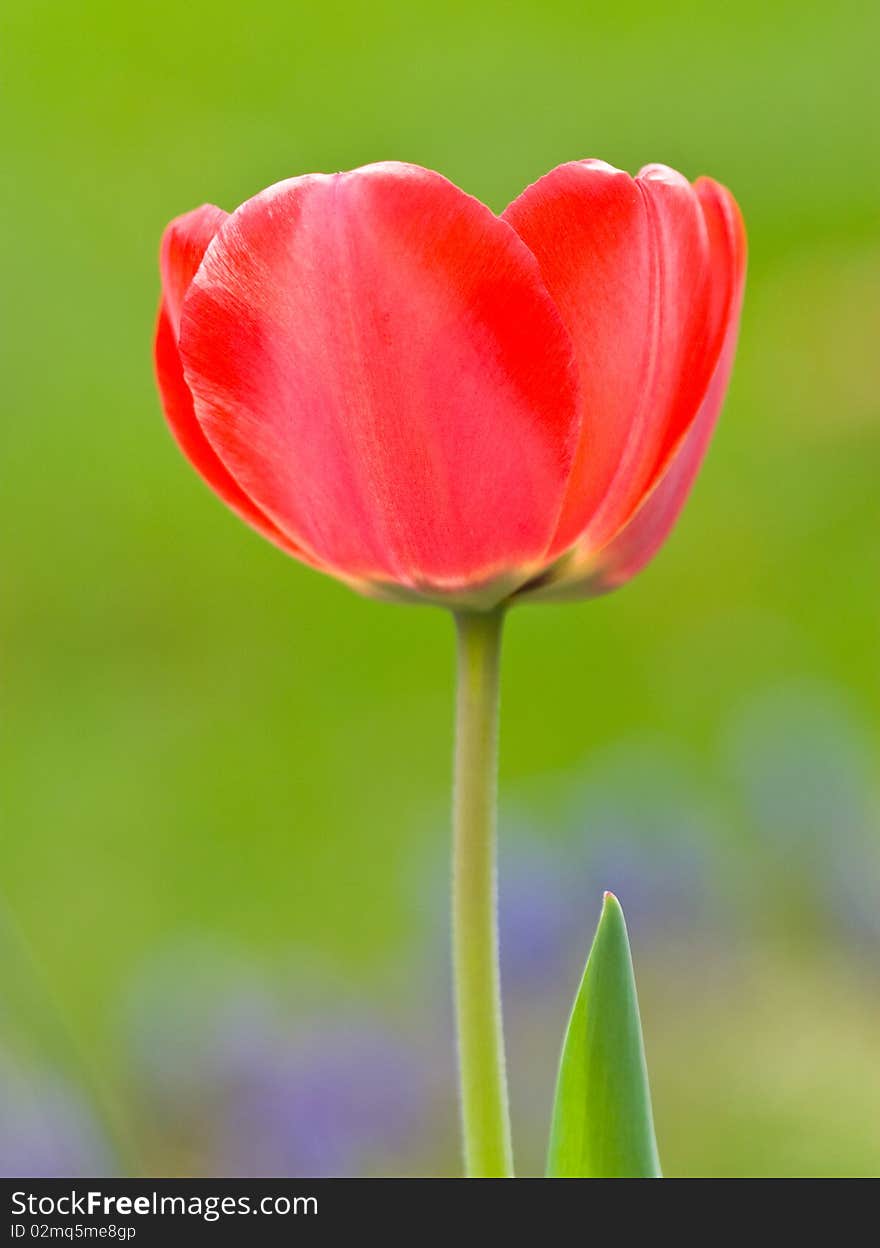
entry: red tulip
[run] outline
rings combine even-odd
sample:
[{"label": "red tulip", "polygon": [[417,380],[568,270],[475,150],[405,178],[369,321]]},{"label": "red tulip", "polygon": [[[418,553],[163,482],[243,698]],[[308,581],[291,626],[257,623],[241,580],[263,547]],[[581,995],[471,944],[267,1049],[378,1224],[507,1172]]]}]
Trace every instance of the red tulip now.
[{"label": "red tulip", "polygon": [[692,184],[666,166],[650,165],[635,178],[591,159],[559,166],[526,190],[499,216],[436,173],[411,165],[384,162],[343,174],[303,176],[271,186],[230,214],[207,205],[171,222],[161,244],[163,292],[156,343],[157,376],[167,418],[183,451],[207,482],[240,517],[293,556],[370,593],[486,607],[512,597],[584,597],[613,589],[634,575],[656,552],[674,523],[700,465],[721,406],[734,354],[745,269],[745,235],[731,194],[709,178]]}]

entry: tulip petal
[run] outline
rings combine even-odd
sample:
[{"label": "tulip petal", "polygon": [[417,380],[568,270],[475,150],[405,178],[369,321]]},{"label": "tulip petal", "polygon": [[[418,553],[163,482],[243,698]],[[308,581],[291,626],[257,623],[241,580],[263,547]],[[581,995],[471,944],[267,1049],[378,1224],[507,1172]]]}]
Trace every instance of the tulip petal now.
[{"label": "tulip petal", "polygon": [[346,174],[306,176],[278,184],[244,204],[224,226],[189,288],[182,316],[181,353],[199,421],[214,449],[248,495],[294,540],[315,552],[328,568],[356,577],[445,594],[517,570],[520,583],[541,566],[557,521],[577,433],[576,373],[570,340],[542,283],[535,259],[509,225],[439,175],[414,166],[386,162]]},{"label": "tulip petal", "polygon": [[647,166],[636,179],[598,160],[562,165],[528,188],[503,214],[532,250],[573,341],[579,364],[582,424],[580,440],[551,555],[559,555],[579,539],[591,550],[601,549],[630,518],[663,473],[672,454],[695,419],[719,359],[726,327],[713,302],[709,234],[698,193],[682,176],[662,165]]},{"label": "tulip petal", "polygon": [[301,558],[306,558],[254,503],[233,478],[213,450],[195,416],[192,395],[185,381],[178,345],[181,310],[187,291],[209,245],[229,215],[213,205],[205,205],[170,222],[163,236],[160,255],[160,266],[163,288],[155,341],[155,363],[157,380],[167,421],[180,448],[205,481],[237,515],[277,545]]},{"label": "tulip petal", "polygon": [[179,336],[180,314],[184,298],[210,244],[230,215],[213,204],[205,204],[172,220],[164,231],[160,247],[160,271],[162,282],[162,299],[175,338]]},{"label": "tulip petal", "polygon": [[720,321],[727,326],[720,357],[696,417],[652,489],[629,520],[603,549],[595,552],[586,541],[578,543],[542,581],[525,590],[522,596],[548,601],[588,597],[607,593],[628,581],[652,559],[669,534],[685,502],[709,444],[724,399],[736,349],[746,267],[746,240],[742,220],[732,196],[720,185],[704,177],[694,185],[705,215],[710,241],[711,273],[711,307],[709,313],[712,323]]}]

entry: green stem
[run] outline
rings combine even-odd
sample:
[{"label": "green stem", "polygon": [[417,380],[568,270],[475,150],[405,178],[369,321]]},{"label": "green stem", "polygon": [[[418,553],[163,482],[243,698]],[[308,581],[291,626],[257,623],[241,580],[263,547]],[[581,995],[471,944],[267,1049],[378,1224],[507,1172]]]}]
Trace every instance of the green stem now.
[{"label": "green stem", "polygon": [[453,946],[461,1111],[467,1177],[513,1177],[513,1163],[502,1024],[496,910],[496,828],[499,667],[503,609],[487,613],[457,613],[458,655],[454,800],[453,897]]}]

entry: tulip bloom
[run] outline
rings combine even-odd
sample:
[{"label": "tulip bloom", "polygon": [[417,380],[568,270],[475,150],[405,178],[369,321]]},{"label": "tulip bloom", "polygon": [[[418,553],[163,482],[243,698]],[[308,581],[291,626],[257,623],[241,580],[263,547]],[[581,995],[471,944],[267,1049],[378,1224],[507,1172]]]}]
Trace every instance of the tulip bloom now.
[{"label": "tulip bloom", "polygon": [[682,507],[715,426],[734,354],[745,267],[745,239],[740,216],[730,192],[707,178],[692,184],[666,166],[650,165],[634,178],[598,160],[562,164],[528,188],[499,216],[436,173],[408,164],[380,163],[347,173],[293,178],[263,191],[230,214],[206,205],[170,223],[160,252],[163,290],[156,345],[157,376],[167,418],[180,447],[207,482],[239,516],[291,555],[368,593],[486,610],[507,599],[587,597],[613,589],[634,575],[658,550]]},{"label": "tulip bloom", "polygon": [[383,163],[336,175],[307,175],[271,186],[230,214],[206,205],[169,224],[160,251],[163,289],[156,342],[157,374],[166,416],[183,453],[230,509],[284,551],[367,594],[447,605],[458,621],[459,676],[456,720],[453,920],[460,1083],[467,1173],[486,1176],[513,1174],[502,1037],[494,896],[498,668],[502,614],[514,600],[588,598],[627,582],[655,554],[673,525],[701,463],[722,403],[735,348],[745,269],[745,236],[734,198],[709,178],[689,182],[666,166],[650,165],[635,177],[590,159],[560,166],[528,188],[499,216],[437,174],[409,164]]}]

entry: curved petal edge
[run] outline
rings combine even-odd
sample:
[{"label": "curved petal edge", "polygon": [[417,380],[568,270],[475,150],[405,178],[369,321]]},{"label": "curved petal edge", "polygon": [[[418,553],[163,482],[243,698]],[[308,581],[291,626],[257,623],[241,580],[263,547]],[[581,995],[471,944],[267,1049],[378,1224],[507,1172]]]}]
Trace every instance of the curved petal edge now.
[{"label": "curved petal edge", "polygon": [[228,214],[213,205],[204,205],[173,220],[164,231],[160,253],[162,292],[154,344],[154,360],[157,383],[167,423],[180,449],[205,482],[237,516],[283,550],[309,563],[315,562],[283,533],[253,501],[229,472],[213,450],[196,416],[192,394],[185,379],[179,349],[179,329],[183,309],[189,289],[210,244],[228,219]]},{"label": "curved petal edge", "polygon": [[743,221],[732,195],[720,185],[706,178],[697,181],[694,188],[705,214],[711,247],[713,315],[722,319],[726,329],[721,352],[697,414],[658,478],[629,519],[605,545],[596,549],[586,539],[574,544],[543,577],[524,587],[517,596],[520,600],[562,601],[599,596],[620,587],[640,571],[661,548],[681,512],[710,443],[724,399],[735,356],[746,269],[746,239]]}]

